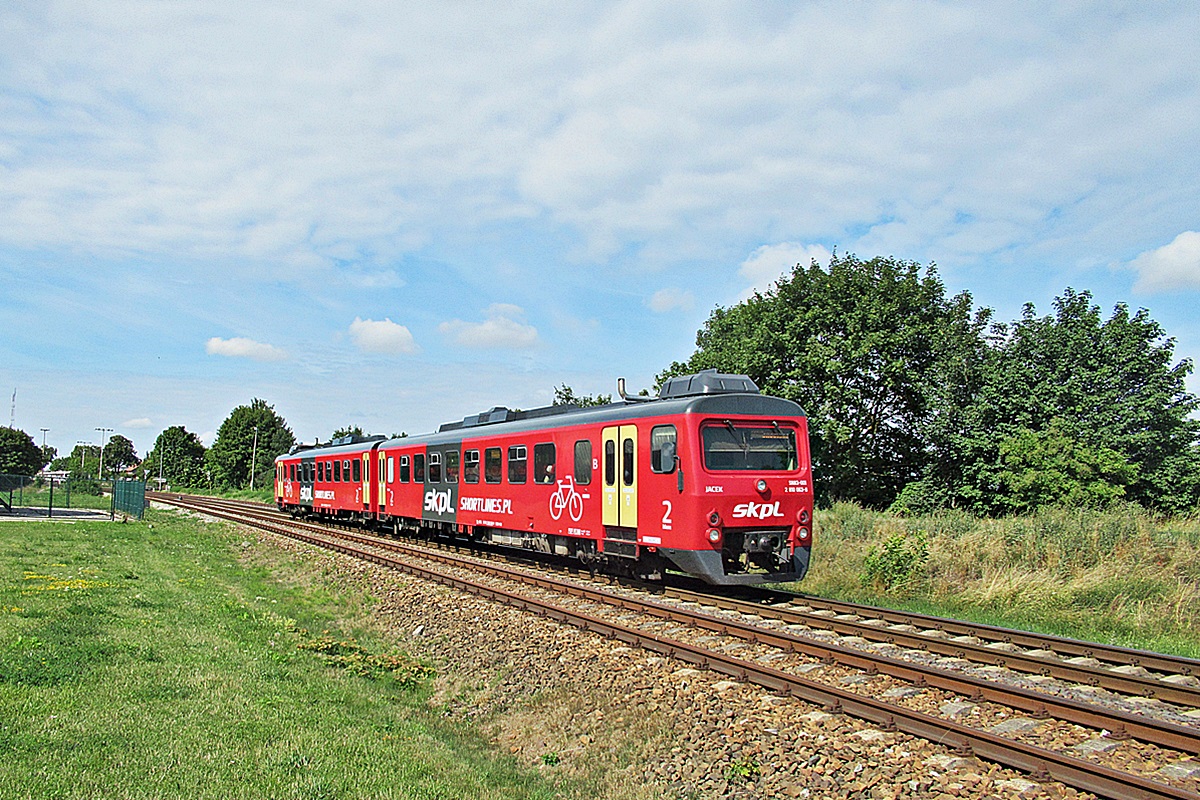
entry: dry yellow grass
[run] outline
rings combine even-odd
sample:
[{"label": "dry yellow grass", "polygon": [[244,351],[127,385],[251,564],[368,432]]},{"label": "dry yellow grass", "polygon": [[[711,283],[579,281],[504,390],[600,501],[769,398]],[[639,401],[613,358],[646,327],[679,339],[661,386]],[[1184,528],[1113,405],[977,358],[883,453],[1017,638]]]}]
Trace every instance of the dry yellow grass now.
[{"label": "dry yellow grass", "polygon": [[[909,607],[1133,646],[1167,650],[1200,657],[1200,520],[1193,518],[1160,520],[1134,505],[1104,511],[1081,509],[1046,509],[1029,516],[983,520],[958,512],[911,518],[870,511],[845,503],[818,512],[812,571],[801,587],[806,592]],[[873,547],[876,553],[890,537],[914,542],[918,531],[926,537],[928,559],[911,579],[888,589],[862,579]]]}]

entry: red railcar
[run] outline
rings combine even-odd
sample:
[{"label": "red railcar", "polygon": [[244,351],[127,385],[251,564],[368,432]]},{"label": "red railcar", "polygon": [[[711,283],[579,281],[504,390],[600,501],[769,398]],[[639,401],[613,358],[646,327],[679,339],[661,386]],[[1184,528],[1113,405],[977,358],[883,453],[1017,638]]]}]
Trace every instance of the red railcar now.
[{"label": "red railcar", "polygon": [[278,459],[277,497],[281,508],[305,513],[359,519],[400,530],[423,530],[570,557],[628,574],[653,575],[671,568],[720,584],[799,580],[809,569],[813,496],[806,416],[795,402],[760,394],[750,378],[708,371],[666,381],[657,399],[626,398],[623,402],[583,409],[562,406],[519,412],[499,408],[443,426],[434,434],[390,440],[360,440],[295,452]]}]

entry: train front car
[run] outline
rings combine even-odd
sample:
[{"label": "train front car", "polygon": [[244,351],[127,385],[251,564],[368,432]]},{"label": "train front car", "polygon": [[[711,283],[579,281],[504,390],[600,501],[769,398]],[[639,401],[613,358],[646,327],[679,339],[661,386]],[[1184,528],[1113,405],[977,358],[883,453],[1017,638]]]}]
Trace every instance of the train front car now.
[{"label": "train front car", "polygon": [[665,514],[659,525],[662,536],[640,536],[644,544],[661,537],[658,553],[682,571],[719,585],[793,581],[803,579],[809,567],[812,540],[813,492],[806,413],[793,401],[762,395],[747,376],[721,374],[710,370],[666,381],[660,393],[660,401],[683,401],[680,440],[669,446],[651,442],[656,478],[671,477],[673,485],[656,488]]}]

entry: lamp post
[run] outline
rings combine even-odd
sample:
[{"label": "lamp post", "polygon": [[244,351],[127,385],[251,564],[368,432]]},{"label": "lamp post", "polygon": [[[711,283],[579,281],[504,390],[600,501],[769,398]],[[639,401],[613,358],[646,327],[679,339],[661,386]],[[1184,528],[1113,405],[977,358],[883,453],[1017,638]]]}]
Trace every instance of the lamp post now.
[{"label": "lamp post", "polygon": [[79,470],[81,478],[84,473],[86,462],[87,449],[91,444],[83,441],[77,441],[76,445],[81,447],[80,455],[81,461]]},{"label": "lamp post", "polygon": [[104,446],[105,434],[114,431],[110,428],[98,427],[94,429],[101,433],[100,440],[101,440],[100,451],[100,461],[98,477],[99,481],[103,479]]},{"label": "lamp post", "polygon": [[250,482],[250,488],[253,492],[255,482],[256,460],[257,441],[259,426],[255,424],[254,429],[254,436],[250,469],[251,469]]}]

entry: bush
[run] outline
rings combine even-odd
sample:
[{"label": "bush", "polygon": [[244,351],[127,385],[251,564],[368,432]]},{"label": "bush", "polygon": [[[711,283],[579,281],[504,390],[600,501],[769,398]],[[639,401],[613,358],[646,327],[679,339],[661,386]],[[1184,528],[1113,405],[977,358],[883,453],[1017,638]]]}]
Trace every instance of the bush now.
[{"label": "bush", "polygon": [[928,536],[924,530],[917,530],[912,536],[900,533],[891,534],[878,546],[869,547],[859,581],[864,587],[886,592],[913,588],[924,580],[929,560]]}]

